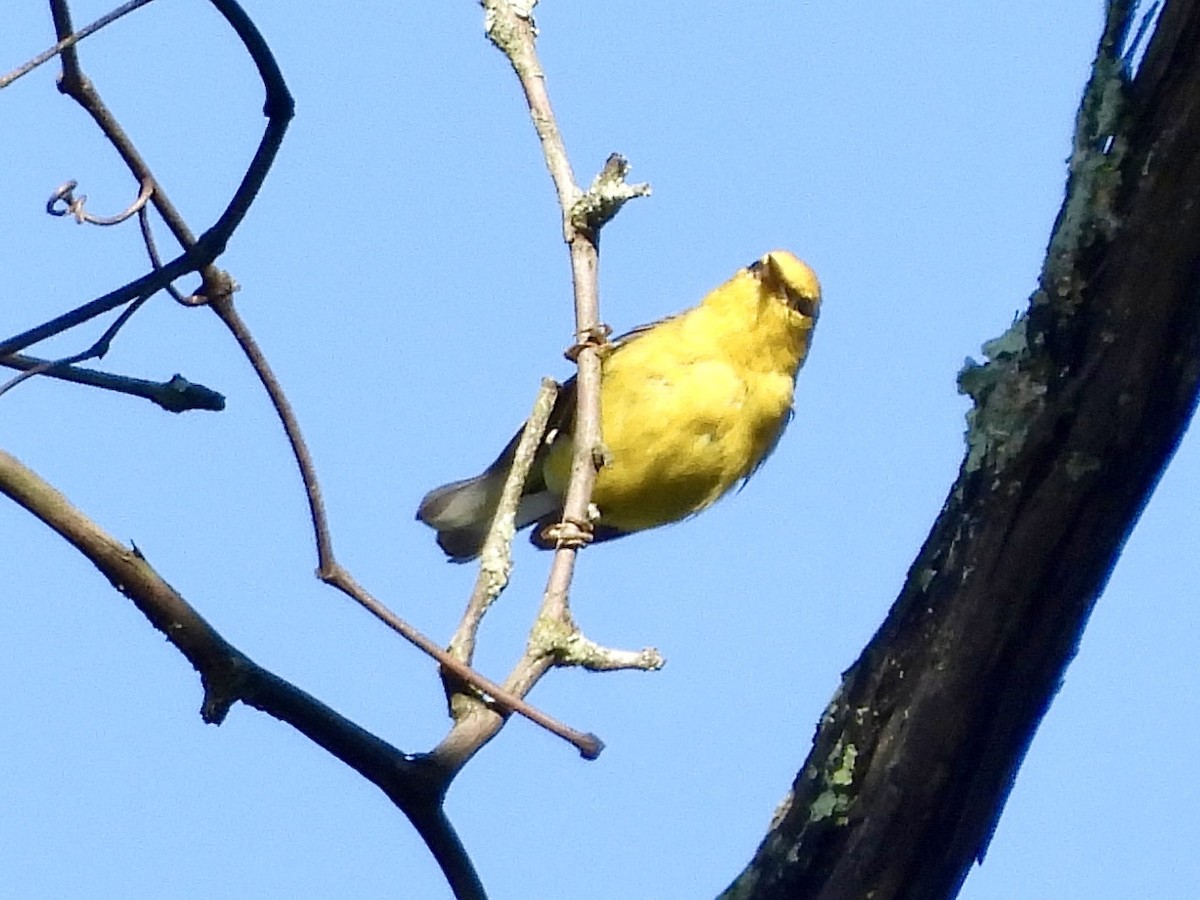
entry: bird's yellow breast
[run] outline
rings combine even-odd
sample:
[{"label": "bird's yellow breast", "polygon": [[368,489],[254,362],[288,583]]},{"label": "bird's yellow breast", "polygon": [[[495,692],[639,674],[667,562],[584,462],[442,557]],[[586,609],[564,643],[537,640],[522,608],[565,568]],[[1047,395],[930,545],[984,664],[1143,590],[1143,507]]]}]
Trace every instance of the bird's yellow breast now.
[{"label": "bird's yellow breast", "polygon": [[[704,509],[753,472],[776,443],[790,417],[796,373],[806,354],[815,318],[792,308],[784,297],[765,288],[760,278],[744,269],[692,310],[657,324],[614,347],[602,361],[601,424],[607,462],[598,473],[592,499],[600,512],[600,523],[624,531],[636,531],[676,521]],[[559,495],[565,491],[572,449],[569,438],[553,443],[545,465],[546,486]]]}]

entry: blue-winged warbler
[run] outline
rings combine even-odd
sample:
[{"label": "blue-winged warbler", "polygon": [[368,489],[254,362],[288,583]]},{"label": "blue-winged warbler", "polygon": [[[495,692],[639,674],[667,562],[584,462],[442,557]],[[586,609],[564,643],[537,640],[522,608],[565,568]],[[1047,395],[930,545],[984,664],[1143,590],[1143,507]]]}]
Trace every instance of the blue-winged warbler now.
[{"label": "blue-winged warbler", "polygon": [[[821,289],[813,271],[791,253],[779,250],[768,253],[707,295],[697,307],[630,332],[602,347],[601,426],[605,463],[598,472],[591,500],[598,514],[593,524],[594,539],[600,541],[678,521],[701,511],[753,474],[775,447],[792,414],[795,378],[807,355],[819,311]],[[438,544],[453,561],[467,561],[480,553],[520,436],[520,430],[483,474],[434,489],[423,498],[416,517],[438,531]],[[563,384],[516,516],[518,528],[537,523],[531,538],[538,546],[554,546],[541,531],[559,520],[570,467],[575,399],[575,378]]]}]

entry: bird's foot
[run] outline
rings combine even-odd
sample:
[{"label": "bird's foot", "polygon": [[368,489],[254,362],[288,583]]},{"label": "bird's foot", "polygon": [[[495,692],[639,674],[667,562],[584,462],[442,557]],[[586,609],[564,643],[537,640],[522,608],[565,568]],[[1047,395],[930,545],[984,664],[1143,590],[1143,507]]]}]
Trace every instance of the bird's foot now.
[{"label": "bird's foot", "polygon": [[591,521],[568,516],[564,516],[562,520],[545,528],[540,535],[547,544],[552,543],[556,549],[567,548],[578,550],[590,544],[594,540],[593,525]]},{"label": "bird's foot", "polygon": [[564,353],[565,357],[572,362],[577,362],[579,354],[583,349],[591,347],[601,351],[608,345],[612,330],[607,324],[601,323],[576,333],[576,343],[569,347]]}]

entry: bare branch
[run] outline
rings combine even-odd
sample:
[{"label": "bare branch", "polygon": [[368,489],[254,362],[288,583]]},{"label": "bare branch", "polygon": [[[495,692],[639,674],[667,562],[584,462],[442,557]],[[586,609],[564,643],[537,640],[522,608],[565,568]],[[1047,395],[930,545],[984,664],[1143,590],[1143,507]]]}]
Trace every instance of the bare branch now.
[{"label": "bare branch", "polygon": [[77,32],[72,33],[67,29],[68,34],[56,44],[8,74],[0,78],[0,90],[41,65],[73,47],[80,41],[127,14],[147,4],[153,0],[132,0],[108,13]]},{"label": "bare branch", "polygon": [[[265,358],[233,307],[232,296],[237,286],[229,274],[207,263],[201,267],[203,284],[200,292],[238,342],[267,391],[286,431],[305,486],[318,549],[318,576],[353,599],[439,663],[461,681],[478,688],[502,711],[519,713],[575,745],[585,755],[594,754],[597,743],[593,736],[568,727],[533,707],[454,658],[365,591],[334,559],[331,537],[313,461],[302,436],[298,421]],[[212,0],[214,6],[226,17],[252,55],[267,88],[268,125],[260,146],[232,201],[214,227],[197,241],[133,144],[81,71],[73,49],[64,50],[61,90],[76,99],[88,113],[142,183],[155,185],[151,200],[184,250],[183,260],[207,242],[216,244],[216,254],[222,251],[228,236],[222,229],[236,227],[259,188],[293,112],[292,100],[268,46],[239,5],[231,0]],[[142,217],[142,229],[155,271],[121,290],[0,345],[0,358],[112,308],[114,296],[140,283],[151,281],[156,291],[184,272],[176,271],[179,259],[159,269],[157,255],[147,221]],[[55,23],[62,39],[70,34],[70,17],[64,2],[54,2]],[[148,295],[146,291],[126,312],[130,315]],[[40,371],[36,365],[13,382]],[[188,302],[172,290],[178,302]],[[54,366],[77,360],[55,361]]]},{"label": "bare branch", "polygon": [[43,376],[147,399],[169,412],[178,413],[194,410],[220,411],[225,408],[225,399],[223,395],[203,385],[193,383],[178,373],[164,383],[118,375],[70,365],[63,365],[62,361],[46,360],[19,354],[13,354],[0,360],[0,365],[23,371],[38,369]]},{"label": "bare branch", "polygon": [[[111,342],[116,335],[149,297],[140,297],[126,307],[95,344],[80,353],[53,361],[43,361],[38,364],[25,369],[22,373],[0,387],[0,396],[28,378],[90,359],[103,357],[109,350]],[[0,363],[5,363],[13,357],[0,357]]]},{"label": "bare branch", "polygon": [[570,242],[571,236],[567,231],[566,217],[581,193],[577,185],[546,87],[546,79],[536,52],[536,27],[531,14],[538,0],[481,0],[485,11],[485,32],[494,45],[506,56],[513,68],[524,92],[535,130],[541,142],[544,157],[555,187],[564,216],[564,237]]},{"label": "bare branch", "polygon": [[[91,559],[199,669],[205,688],[205,720],[219,723],[238,699],[269,712],[294,726],[378,784],[409,817],[439,861],[457,897],[483,897],[483,889],[441,807],[448,776],[430,758],[404,755],[279,679],[266,673],[230,646],[149,568],[138,552],[122,547],[69,507],[64,499],[8,456],[0,470],[4,490],[53,527]],[[143,236],[155,271],[123,288],[0,345],[0,356],[84,321],[130,299],[134,300],[95,347],[102,351],[120,327],[152,293],[188,269],[184,266],[199,258],[204,295],[245,348],[253,348],[258,371],[270,372],[232,307],[233,278],[211,265],[256,195],[292,114],[292,100],[266,43],[236,2],[211,0],[243,40],[267,86],[267,128],[240,186],[216,224],[197,240],[161,188],[149,190],[157,184],[145,162],[83,74],[69,38],[72,26],[66,0],[51,0],[55,26],[64,44],[61,90],[78,100],[121,154],[183,248],[183,256],[161,267],[142,201],[138,210]],[[453,669],[455,661],[365,593],[330,557],[322,576],[385,618],[408,638]],[[516,708],[551,727],[559,724],[514,698],[511,706],[503,706],[505,691],[458,663],[460,677],[498,695],[492,702],[505,709]],[[84,353],[63,362],[32,361],[27,374],[83,358]],[[559,726],[585,749],[592,744],[587,737]],[[324,516],[314,475],[315,506]],[[81,202],[69,203],[81,219]]]},{"label": "bare branch", "polygon": [[[138,222],[144,245],[151,263],[155,270],[161,268],[162,264],[157,248],[148,214],[144,206],[139,211]],[[163,287],[171,297],[179,304],[188,307],[198,306],[205,304],[205,297],[193,295],[185,297],[173,284],[169,283]]]},{"label": "bare branch", "polygon": [[469,664],[473,657],[478,629],[488,609],[507,585],[512,566],[511,547],[515,532],[515,518],[524,486],[558,395],[558,384],[550,379],[543,379],[530,416],[526,422],[504,485],[496,513],[480,554],[480,571],[463,617],[449,645],[449,653]]},{"label": "bare branch", "polygon": [[432,850],[459,897],[482,898],[484,893],[470,860],[441,808],[445,776],[428,757],[408,755],[357,725],[291,683],[262,668],[228,642],[149,565],[137,548],[121,544],[71,505],[64,496],[5,451],[0,450],[0,491],[54,530],[93,563],[118,592],[129,598],[154,626],[186,657],[200,676],[205,693],[201,713],[206,723],[221,724],[235,702],[243,703],[287,723],[381,789],[413,823]]},{"label": "bare branch", "polygon": [[[604,455],[600,426],[600,353],[610,330],[600,322],[598,294],[598,232],[629,198],[650,194],[648,185],[624,185],[629,163],[614,153],[586,195],[578,188],[549,97],[536,48],[536,27],[531,14],[537,0],[482,0],[487,37],[506,55],[521,84],[562,211],[564,236],[570,251],[574,293],[576,341],[567,354],[578,366],[573,459],[561,522],[556,528],[556,549],[539,613],[530,633],[526,651],[506,680],[505,688],[523,697],[553,665],[581,665],[598,671],[625,668],[658,669],[663,663],[656,650],[624,651],[604,649],[581,635],[571,616],[568,599],[577,551],[590,540],[589,504],[596,475]],[[503,727],[504,718],[463,694],[451,698],[456,725],[432,753],[447,770],[457,771]]]},{"label": "bare branch", "polygon": [[[599,318],[598,283],[598,249],[593,232],[577,228],[571,216],[582,193],[577,185],[547,91],[545,75],[536,52],[536,27],[531,14],[537,0],[483,0],[486,34],[507,57],[520,82],[562,210],[564,237],[569,246],[574,290],[578,384],[573,463],[564,505],[563,522],[575,526],[588,521],[588,508],[596,474],[595,458],[601,445],[599,402],[600,368],[599,348],[604,331]],[[546,596],[551,617],[565,618],[576,550],[583,540],[560,541],[552,565]]]}]

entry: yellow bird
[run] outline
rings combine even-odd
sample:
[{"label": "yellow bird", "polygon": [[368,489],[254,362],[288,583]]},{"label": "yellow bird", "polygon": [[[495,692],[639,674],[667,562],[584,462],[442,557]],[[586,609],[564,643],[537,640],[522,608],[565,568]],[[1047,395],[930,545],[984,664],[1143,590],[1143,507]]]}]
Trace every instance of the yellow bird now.
[{"label": "yellow bird", "polygon": [[[606,462],[598,472],[591,500],[598,511],[593,538],[600,541],[672,523],[702,511],[756,471],[776,445],[792,414],[794,382],[809,349],[820,306],[820,287],[813,270],[789,252],[776,249],[710,292],[698,306],[628,333],[602,348],[601,426]],[[419,506],[417,518],[437,530],[437,543],[454,562],[465,562],[479,555],[521,435],[521,430],[481,475],[430,490]],[[541,534],[544,527],[559,522],[571,464],[576,382],[572,377],[559,393],[542,446],[538,450],[515,520],[519,529],[537,522],[530,539],[539,547],[552,548],[554,543]]]}]

